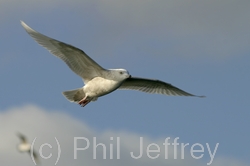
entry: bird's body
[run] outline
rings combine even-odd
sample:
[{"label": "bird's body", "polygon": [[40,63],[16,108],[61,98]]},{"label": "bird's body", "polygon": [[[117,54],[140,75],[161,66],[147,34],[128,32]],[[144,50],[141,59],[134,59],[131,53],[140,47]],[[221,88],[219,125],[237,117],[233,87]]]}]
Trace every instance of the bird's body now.
[{"label": "bird's body", "polygon": [[91,101],[95,101],[100,97],[112,92],[118,88],[121,85],[122,81],[113,79],[106,79],[102,77],[95,77],[89,81],[88,82],[86,85],[81,88],[75,90],[67,91],[63,92],[64,96],[69,100],[73,102],[77,102],[81,105],[83,106],[87,104]]},{"label": "bird's body", "polygon": [[63,92],[64,96],[71,102],[76,102],[82,106],[84,106],[91,101],[95,101],[98,97],[103,96],[112,92],[117,89],[130,89],[137,90],[150,93],[156,93],[168,95],[191,96],[195,96],[169,84],[158,80],[132,77],[127,70],[123,69],[110,69],[108,70],[103,68],[93,60],[83,51],[73,46],[59,41],[46,36],[37,32],[21,21],[22,26],[23,26],[30,36],[34,38],[38,43],[47,49],[53,54],[65,62],[69,67],[73,71],[82,78],[85,84],[82,88],[77,89]]},{"label": "bird's body", "polygon": [[29,143],[25,142],[22,143],[18,145],[18,150],[21,152],[29,152],[31,148],[31,145]]},{"label": "bird's body", "polygon": [[123,81],[130,77],[130,76],[126,70],[122,69],[114,69],[103,73],[102,77],[98,76],[93,78],[86,83],[82,88],[77,89],[63,92],[64,96],[70,101],[74,102],[78,102],[81,106],[85,106],[87,104],[91,101],[95,101],[99,98],[97,97],[103,96],[115,90],[121,85]]},{"label": "bird's body", "polygon": [[105,79],[101,77],[95,77],[86,84],[83,88],[83,90],[87,96],[95,98],[106,95],[106,94],[110,93],[118,88],[122,82],[120,81],[113,80],[107,79]]}]

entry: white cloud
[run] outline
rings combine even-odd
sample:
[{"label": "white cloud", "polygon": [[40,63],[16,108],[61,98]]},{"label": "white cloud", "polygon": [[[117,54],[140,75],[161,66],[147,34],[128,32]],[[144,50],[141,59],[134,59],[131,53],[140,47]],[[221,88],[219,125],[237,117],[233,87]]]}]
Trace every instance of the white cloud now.
[{"label": "white cloud", "polygon": [[[28,137],[31,143],[36,136],[35,149],[38,152],[41,145],[45,143],[49,143],[54,147],[51,150],[48,146],[44,146],[43,153],[45,157],[52,153],[52,157],[49,160],[41,159],[42,165],[55,165],[57,154],[57,145],[54,137],[58,138],[61,148],[61,156],[57,165],[59,166],[78,165],[123,165],[127,166],[128,165],[162,165],[183,166],[181,165],[190,166],[195,166],[206,165],[207,162],[203,160],[195,160],[188,157],[189,150],[185,151],[186,156],[184,160],[178,159],[173,159],[173,148],[169,145],[169,159],[165,159],[164,156],[165,155],[162,144],[165,140],[161,138],[154,139],[134,133],[119,131],[104,131],[98,132],[82,122],[71,117],[59,111],[48,111],[36,106],[28,105],[27,106],[11,108],[0,112],[0,120],[1,124],[0,129],[0,133],[1,137],[0,146],[1,165],[33,165],[33,164],[30,158],[27,154],[22,154],[18,153],[16,147],[19,141],[15,133],[20,132],[24,134]],[[154,160],[145,156],[146,152],[144,150],[144,156],[138,160],[134,159],[130,156],[130,152],[134,152],[134,155],[139,155],[139,137],[143,137],[144,141],[144,148],[151,143],[156,143],[161,147],[160,157]],[[90,141],[90,146],[87,150],[78,152],[76,161],[74,158],[74,137],[84,137]],[[97,159],[93,160],[93,138],[96,137],[98,143],[103,143],[107,148],[107,160],[102,160],[102,151],[100,147],[97,148]],[[212,165],[215,166],[228,166],[228,159],[221,159],[215,156],[215,160]],[[116,145],[117,137],[120,137],[120,159],[116,159]],[[109,159],[110,149],[110,144],[113,145],[114,159]],[[86,142],[80,139],[77,146],[82,147],[86,147]],[[230,159],[230,163],[237,163],[238,166],[244,166],[244,164],[236,160]],[[110,140],[112,136],[114,140]],[[179,154],[177,158],[181,158]],[[151,155],[155,156],[156,154]]]}]

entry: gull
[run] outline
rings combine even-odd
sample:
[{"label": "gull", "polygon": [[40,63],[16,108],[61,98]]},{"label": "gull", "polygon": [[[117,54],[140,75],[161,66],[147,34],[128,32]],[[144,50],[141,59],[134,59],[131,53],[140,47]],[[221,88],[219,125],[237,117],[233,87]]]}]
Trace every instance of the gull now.
[{"label": "gull", "polygon": [[83,107],[92,101],[96,101],[98,97],[106,95],[118,89],[136,90],[149,93],[154,93],[166,95],[183,96],[189,96],[204,97],[202,96],[197,96],[184,91],[168,83],[159,80],[155,80],[146,78],[132,77],[127,70],[123,69],[105,69],[98,64],[92,59],[82,50],[73,46],[49,37],[42,34],[34,30],[22,21],[21,20],[21,24],[29,35],[39,44],[47,49],[51,53],[65,62],[72,71],[76,74],[82,78],[85,85],[80,88],[63,92],[63,95],[71,102],[75,102]]},{"label": "gull", "polygon": [[30,144],[27,139],[23,134],[17,133],[17,135],[19,138],[21,142],[17,147],[18,151],[23,153],[24,152],[28,152],[31,157],[32,157],[32,155],[36,163],[38,163],[38,158],[37,154],[33,149],[33,153],[34,154],[31,154],[31,148],[32,148]]}]

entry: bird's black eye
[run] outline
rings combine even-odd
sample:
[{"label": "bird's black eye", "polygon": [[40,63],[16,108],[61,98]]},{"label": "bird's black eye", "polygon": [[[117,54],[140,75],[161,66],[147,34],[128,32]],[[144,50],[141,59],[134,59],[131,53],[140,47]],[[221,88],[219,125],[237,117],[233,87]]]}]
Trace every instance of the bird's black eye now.
[{"label": "bird's black eye", "polygon": [[123,74],[123,72],[120,72],[120,74]]}]

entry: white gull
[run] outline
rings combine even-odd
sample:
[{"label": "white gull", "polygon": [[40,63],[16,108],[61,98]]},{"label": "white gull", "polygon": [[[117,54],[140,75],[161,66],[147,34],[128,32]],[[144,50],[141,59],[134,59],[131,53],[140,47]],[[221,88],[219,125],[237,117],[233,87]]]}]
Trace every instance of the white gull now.
[{"label": "white gull", "polygon": [[39,163],[38,157],[37,153],[33,150],[33,154],[31,154],[31,145],[28,141],[27,139],[23,134],[17,133],[17,135],[19,138],[21,142],[17,147],[17,148],[19,151],[20,152],[28,152],[30,156],[33,155],[33,157],[36,163]]},{"label": "white gull", "polygon": [[[127,70],[123,69],[105,69],[98,64],[92,59],[83,51],[71,45],[59,41],[46,36],[34,30],[22,21],[21,20],[21,24],[25,29],[30,36],[41,45],[54,55],[64,61],[68,65],[70,69],[83,79],[85,86],[77,89],[68,91],[64,91],[63,94],[68,100],[72,102],[76,102],[82,106],[82,107],[86,105],[91,101],[95,101],[99,97],[107,94],[112,92],[117,89],[123,89],[138,90],[144,92],[151,93],[155,93],[167,95],[184,96],[196,96],[182,90],[168,83],[158,80],[149,79],[145,78],[132,77]],[[198,97],[204,97],[202,96],[197,96]]]}]

